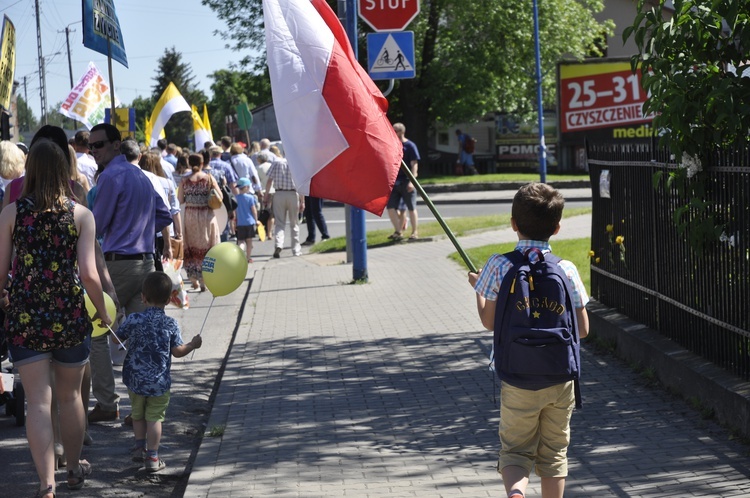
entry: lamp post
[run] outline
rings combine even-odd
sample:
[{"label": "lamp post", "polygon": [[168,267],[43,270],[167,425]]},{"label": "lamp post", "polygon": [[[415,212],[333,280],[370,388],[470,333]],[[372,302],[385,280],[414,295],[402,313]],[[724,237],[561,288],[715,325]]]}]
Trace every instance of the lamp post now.
[{"label": "lamp post", "polygon": [[544,133],[543,100],[542,97],[542,77],[540,47],[538,5],[538,0],[533,0],[533,11],[534,33],[536,71],[538,117],[539,149],[539,162],[540,182],[546,183],[547,166],[546,161],[546,147]]}]

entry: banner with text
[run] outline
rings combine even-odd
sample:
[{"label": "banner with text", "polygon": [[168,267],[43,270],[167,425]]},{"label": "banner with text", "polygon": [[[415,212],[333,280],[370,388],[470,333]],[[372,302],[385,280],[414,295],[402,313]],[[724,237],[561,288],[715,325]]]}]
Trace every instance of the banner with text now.
[{"label": "banner with text", "polygon": [[642,108],[647,96],[641,85],[641,73],[640,68],[633,74],[629,61],[608,59],[600,61],[570,62],[561,62],[558,66],[559,131],[563,140],[580,139],[584,136],[598,135],[604,130],[611,132],[613,128],[631,129],[652,122],[653,116],[643,114]]},{"label": "banner with text", "polygon": [[109,55],[115,60],[128,67],[127,57],[119,21],[116,14],[113,0],[82,0],[83,18],[83,43],[85,47],[105,55]]},{"label": "banner with text", "polygon": [[2,109],[9,110],[14,78],[15,64],[16,35],[14,25],[5,14],[0,37],[0,106]]},{"label": "banner with text", "polygon": [[[82,122],[90,130],[94,125],[105,122],[105,109],[111,108],[110,88],[104,77],[93,62],[89,62],[87,70],[72,90],[61,106],[59,112],[68,117]],[[115,107],[120,104],[115,94]]]}]

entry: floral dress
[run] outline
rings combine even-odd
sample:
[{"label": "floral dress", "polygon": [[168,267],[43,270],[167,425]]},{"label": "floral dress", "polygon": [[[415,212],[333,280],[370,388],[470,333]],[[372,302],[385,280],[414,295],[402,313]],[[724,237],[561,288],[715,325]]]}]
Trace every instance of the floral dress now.
[{"label": "floral dress", "polygon": [[184,266],[189,279],[202,279],[202,263],[209,249],[220,242],[220,232],[214,212],[208,205],[209,194],[211,187],[210,175],[206,175],[206,177],[194,182],[187,178],[183,180],[181,187],[184,191],[185,204],[184,215]]},{"label": "floral dress", "polygon": [[92,331],[92,325],[85,308],[84,291],[78,276],[76,250],[78,235],[73,213],[75,202],[66,199],[64,208],[56,211],[34,212],[32,199],[25,197],[16,202],[17,213],[14,226],[13,239],[16,255],[13,265],[9,296],[10,308],[6,314],[5,327],[7,338],[13,345],[37,351],[48,351],[73,347],[81,343]]}]

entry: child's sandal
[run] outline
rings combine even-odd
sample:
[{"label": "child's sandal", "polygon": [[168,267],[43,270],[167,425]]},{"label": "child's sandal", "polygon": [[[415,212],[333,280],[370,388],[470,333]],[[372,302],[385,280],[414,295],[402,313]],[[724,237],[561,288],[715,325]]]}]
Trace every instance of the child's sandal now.
[{"label": "child's sandal", "polygon": [[87,461],[83,460],[79,462],[78,471],[69,470],[67,478],[67,485],[68,489],[73,490],[77,490],[82,488],[84,484],[85,480],[87,476],[91,475],[92,471],[91,465]]}]

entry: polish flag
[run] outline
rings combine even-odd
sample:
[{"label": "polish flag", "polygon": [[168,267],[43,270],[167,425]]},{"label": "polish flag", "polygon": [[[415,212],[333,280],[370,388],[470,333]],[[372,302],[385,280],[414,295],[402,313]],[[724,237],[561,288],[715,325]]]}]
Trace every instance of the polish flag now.
[{"label": "polish flag", "polygon": [[299,192],[311,196],[339,201],[381,215],[386,205],[402,160],[403,147],[386,116],[388,102],[356,59],[343,27],[325,0],[263,0],[267,53],[275,113],[287,160]]}]

